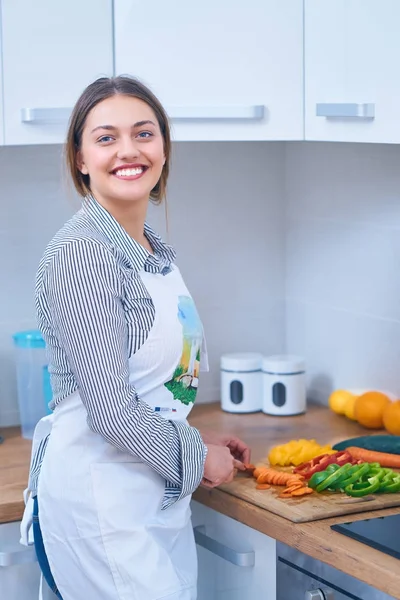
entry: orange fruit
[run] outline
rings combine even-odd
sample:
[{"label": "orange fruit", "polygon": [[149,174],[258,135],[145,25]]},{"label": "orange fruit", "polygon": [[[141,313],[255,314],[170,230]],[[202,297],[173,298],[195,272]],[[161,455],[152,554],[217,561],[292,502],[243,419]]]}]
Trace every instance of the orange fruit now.
[{"label": "orange fruit", "polygon": [[352,401],[354,397],[353,394],[345,390],[335,390],[330,396],[328,401],[330,409],[334,412],[338,414],[345,414],[346,409],[348,402]]},{"label": "orange fruit", "polygon": [[396,435],[400,435],[400,399],[387,405],[384,411],[383,416],[383,424],[386,430],[391,434]]},{"label": "orange fruit", "polygon": [[364,427],[372,429],[379,429],[383,428],[383,414],[385,409],[391,402],[388,396],[380,392],[374,391],[369,391],[357,397],[354,408],[354,414],[357,421]]}]

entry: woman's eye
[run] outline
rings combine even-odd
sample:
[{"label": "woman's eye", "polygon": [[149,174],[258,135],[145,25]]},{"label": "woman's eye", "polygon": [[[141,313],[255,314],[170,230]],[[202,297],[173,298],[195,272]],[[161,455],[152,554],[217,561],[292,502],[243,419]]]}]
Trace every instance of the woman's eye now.
[{"label": "woman's eye", "polygon": [[109,142],[113,140],[112,136],[103,136],[99,138],[98,141],[99,142],[105,143]]},{"label": "woman's eye", "polygon": [[154,135],[151,132],[147,131],[143,131],[138,134],[138,138],[139,137],[143,139],[146,139],[151,137]]}]

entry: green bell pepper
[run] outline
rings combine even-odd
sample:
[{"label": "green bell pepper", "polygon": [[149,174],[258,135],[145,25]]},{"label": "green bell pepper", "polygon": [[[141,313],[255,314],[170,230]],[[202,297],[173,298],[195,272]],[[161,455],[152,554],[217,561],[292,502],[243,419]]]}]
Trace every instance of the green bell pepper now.
[{"label": "green bell pepper", "polygon": [[313,489],[314,489],[330,475],[325,471],[320,471],[322,472],[317,472],[313,474],[308,482],[308,486]]},{"label": "green bell pepper", "polygon": [[380,489],[381,481],[378,476],[374,476],[365,481],[358,482],[348,485],[345,489],[345,493],[353,497],[362,497],[376,492]]},{"label": "green bell pepper", "polygon": [[332,473],[327,476],[322,482],[317,485],[316,489],[317,493],[331,487],[334,484],[339,487],[341,485],[337,485],[348,476],[348,473],[352,466],[350,463],[346,463],[338,469]]},{"label": "green bell pepper", "polygon": [[355,465],[349,470],[348,475],[345,479],[339,482],[340,488],[337,489],[344,489],[348,486],[356,482],[361,479],[366,475],[370,474],[370,465],[367,463],[363,463],[359,465]]},{"label": "green bell pepper", "polygon": [[381,481],[380,490],[385,493],[395,493],[400,491],[400,475],[392,473],[394,475],[388,475],[384,477]]}]

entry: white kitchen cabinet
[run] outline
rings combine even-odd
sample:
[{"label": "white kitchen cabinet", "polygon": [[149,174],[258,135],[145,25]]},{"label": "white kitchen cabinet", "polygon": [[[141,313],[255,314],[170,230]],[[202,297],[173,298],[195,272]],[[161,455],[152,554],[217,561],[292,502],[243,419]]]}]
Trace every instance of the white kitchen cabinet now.
[{"label": "white kitchen cabinet", "polygon": [[33,547],[26,548],[19,543],[20,535],[19,531],[20,525],[19,521],[0,525],[0,598],[3,600],[38,600],[39,590],[40,570]]},{"label": "white kitchen cabinet", "polygon": [[150,16],[143,8],[143,2],[139,0],[114,0],[115,74],[130,74],[138,77],[152,89],[164,105],[172,121],[174,140],[303,140],[303,0],[249,0],[245,3],[238,0],[206,0],[196,3],[179,0],[152,0]]},{"label": "white kitchen cabinet", "polygon": [[399,35],[400,13],[400,2],[395,0],[305,0],[305,140],[400,143],[400,121],[399,117],[400,95],[400,81],[398,74],[400,59],[400,40]]},{"label": "white kitchen cabinet", "polygon": [[195,501],[192,501],[192,520],[197,544],[198,560],[198,600],[266,600],[276,600],[276,541],[269,537],[213,510]]},{"label": "white kitchen cabinet", "polygon": [[112,28],[112,0],[69,0],[65,3],[47,0],[1,0],[3,43],[2,61],[3,65],[4,119],[5,124],[4,139],[6,145],[60,143],[64,141],[69,112],[86,85],[99,76],[113,74]]}]

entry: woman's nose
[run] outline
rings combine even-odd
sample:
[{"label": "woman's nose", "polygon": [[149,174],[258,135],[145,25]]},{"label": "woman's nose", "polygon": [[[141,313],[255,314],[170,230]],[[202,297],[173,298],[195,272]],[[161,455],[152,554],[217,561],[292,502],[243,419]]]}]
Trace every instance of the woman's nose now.
[{"label": "woman's nose", "polygon": [[138,145],[135,140],[129,137],[130,138],[124,138],[120,139],[118,149],[118,158],[123,159],[127,159],[136,158],[139,156],[140,152]]}]

